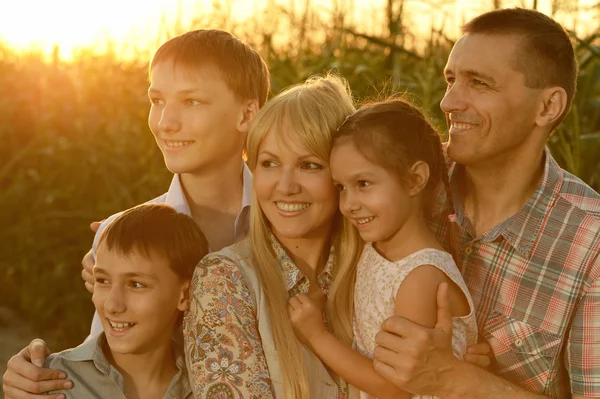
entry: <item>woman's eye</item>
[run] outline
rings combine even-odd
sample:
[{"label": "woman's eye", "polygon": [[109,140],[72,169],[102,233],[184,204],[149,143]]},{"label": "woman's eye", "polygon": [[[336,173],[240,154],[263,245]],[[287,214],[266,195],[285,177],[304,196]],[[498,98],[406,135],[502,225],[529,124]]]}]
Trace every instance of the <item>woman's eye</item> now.
[{"label": "woman's eye", "polygon": [[266,160],[261,162],[261,166],[267,168],[273,167],[277,165],[277,163],[273,161],[270,160]]},{"label": "woman's eye", "polygon": [[360,180],[356,183],[359,185],[357,186],[362,188],[370,186],[372,184],[369,182],[364,180]]},{"label": "woman's eye", "polygon": [[187,101],[186,99],[186,103],[188,103],[190,105],[200,105],[201,103],[200,101],[192,99],[188,99]]},{"label": "woman's eye", "polygon": [[323,166],[317,163],[311,162],[305,162],[301,164],[301,169],[315,170],[322,169],[323,167]]},{"label": "woman's eye", "polygon": [[161,99],[157,98],[150,98],[150,103],[154,105],[160,105],[164,103],[165,102]]}]

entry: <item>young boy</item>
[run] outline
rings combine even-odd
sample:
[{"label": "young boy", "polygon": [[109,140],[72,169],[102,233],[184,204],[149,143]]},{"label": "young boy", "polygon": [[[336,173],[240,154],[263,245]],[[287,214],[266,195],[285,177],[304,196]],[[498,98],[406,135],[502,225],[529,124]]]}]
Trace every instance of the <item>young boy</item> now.
[{"label": "young boy", "polygon": [[65,371],[74,384],[72,389],[63,391],[66,397],[81,398],[192,398],[192,391],[188,381],[182,347],[171,338],[182,321],[183,312],[189,308],[189,287],[195,266],[208,251],[207,242],[199,228],[191,218],[164,204],[146,204],[129,209],[108,225],[99,238],[94,269],[95,287],[92,299],[104,330],[76,348],[51,355],[45,361],[46,367],[59,368]]},{"label": "young boy", "polygon": [[[151,201],[165,203],[182,213],[190,215],[204,233],[211,251],[218,250],[242,238],[247,232],[252,185],[250,172],[242,160],[244,141],[251,120],[262,105],[266,102],[270,86],[268,67],[257,52],[227,32],[216,30],[195,30],[173,38],[163,44],[156,52],[149,67],[150,85],[148,92],[151,105],[149,113],[149,126],[163,154],[167,168],[175,174],[167,193]],[[31,359],[28,347],[12,358],[3,379],[5,395],[30,397],[27,392],[45,392],[71,386],[70,382],[60,379],[66,375],[56,370],[42,369],[32,364],[32,360],[41,365],[45,346],[36,346],[41,340],[34,340],[31,345],[35,354]],[[84,269],[82,275],[90,292],[94,291],[94,281],[91,270],[95,264],[91,249],[83,260]],[[102,231],[117,215],[113,215],[102,224],[94,239],[94,249]],[[103,329],[96,314],[90,335],[94,335]]]}]

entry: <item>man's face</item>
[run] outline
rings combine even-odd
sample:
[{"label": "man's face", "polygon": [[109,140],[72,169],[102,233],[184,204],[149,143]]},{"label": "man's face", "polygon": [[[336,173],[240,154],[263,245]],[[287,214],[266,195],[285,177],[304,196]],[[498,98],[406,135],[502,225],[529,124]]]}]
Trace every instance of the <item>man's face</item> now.
[{"label": "man's face", "polygon": [[517,36],[505,35],[468,34],[461,37],[455,45],[450,55],[444,72],[447,83],[447,91],[441,102],[441,109],[446,113],[449,124],[448,156],[455,162],[468,166],[482,166],[513,159],[516,154],[522,153],[531,147],[533,140],[537,140],[532,133],[535,127],[535,118],[541,104],[541,90],[526,87],[524,74],[515,69],[515,60],[520,54],[518,48],[521,39]]},{"label": "man's face", "polygon": [[244,119],[245,101],[239,100],[221,76],[220,72],[210,63],[193,69],[175,64],[169,60],[158,63],[153,69],[151,75],[151,84],[148,92],[151,105],[148,121],[157,143],[163,154],[167,168],[174,173],[195,173],[218,167],[233,157],[241,157],[246,132],[241,123]]},{"label": "man's face", "polygon": [[188,305],[186,293],[189,287],[189,281],[182,281],[171,268],[167,260],[159,256],[152,256],[152,260],[134,252],[126,256],[113,250],[108,250],[102,243],[98,249],[96,263],[94,270],[95,285],[92,299],[102,323],[109,346],[113,354],[134,354],[147,353],[165,345],[169,346],[178,319],[182,311],[187,310]]}]

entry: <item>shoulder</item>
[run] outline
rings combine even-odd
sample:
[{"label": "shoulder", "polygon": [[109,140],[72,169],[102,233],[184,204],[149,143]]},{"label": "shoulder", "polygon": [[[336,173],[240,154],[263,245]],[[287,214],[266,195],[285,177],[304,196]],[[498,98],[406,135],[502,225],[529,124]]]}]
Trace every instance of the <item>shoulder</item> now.
[{"label": "shoulder", "polygon": [[557,205],[568,206],[572,207],[586,215],[600,221],[600,194],[598,193],[578,177],[562,169],[563,180],[559,195],[559,201]]}]

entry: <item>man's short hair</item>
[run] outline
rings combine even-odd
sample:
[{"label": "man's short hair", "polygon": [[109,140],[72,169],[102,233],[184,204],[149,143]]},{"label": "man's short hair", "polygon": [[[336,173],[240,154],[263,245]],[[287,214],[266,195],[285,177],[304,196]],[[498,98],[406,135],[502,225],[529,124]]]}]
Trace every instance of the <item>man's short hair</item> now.
[{"label": "man's short hair", "polygon": [[564,111],[556,125],[563,121],[570,110],[575,93],[578,67],[573,47],[566,30],[556,21],[540,12],[533,10],[518,8],[496,10],[485,13],[475,18],[462,27],[463,34],[486,34],[515,35],[523,39],[514,61],[516,69],[524,74],[526,85],[531,88],[541,89],[555,86],[564,88],[567,95],[567,103]]},{"label": "man's short hair", "polygon": [[208,244],[201,230],[191,217],[178,212],[166,204],[154,203],[156,204],[143,204],[132,208],[124,212],[108,225],[99,238],[98,249],[103,245],[109,250],[127,256],[133,253],[141,255],[150,260],[154,257],[160,257],[168,261],[173,271],[182,279],[191,279],[195,268],[199,262],[208,252]]},{"label": "man's short hair", "polygon": [[160,46],[154,55],[150,64],[149,72],[151,73],[155,65],[164,61],[172,61],[175,65],[187,67],[192,71],[196,68],[207,63],[214,65],[221,74],[225,82],[240,99],[249,100],[256,99],[261,108],[267,100],[270,87],[270,77],[267,65],[258,53],[251,47],[224,30],[194,30],[172,38]]}]

